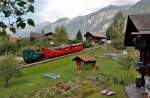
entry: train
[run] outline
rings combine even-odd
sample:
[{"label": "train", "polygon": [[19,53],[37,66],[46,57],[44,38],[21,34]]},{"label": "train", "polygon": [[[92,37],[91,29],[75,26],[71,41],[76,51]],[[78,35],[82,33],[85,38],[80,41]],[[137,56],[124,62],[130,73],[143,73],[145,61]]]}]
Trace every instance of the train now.
[{"label": "train", "polygon": [[40,61],[45,59],[52,58],[60,56],[69,54],[81,51],[85,48],[83,44],[81,43],[76,43],[78,44],[63,45],[57,47],[45,48],[41,51],[36,51],[32,49],[28,49],[23,51],[23,58],[26,63],[30,63]]}]

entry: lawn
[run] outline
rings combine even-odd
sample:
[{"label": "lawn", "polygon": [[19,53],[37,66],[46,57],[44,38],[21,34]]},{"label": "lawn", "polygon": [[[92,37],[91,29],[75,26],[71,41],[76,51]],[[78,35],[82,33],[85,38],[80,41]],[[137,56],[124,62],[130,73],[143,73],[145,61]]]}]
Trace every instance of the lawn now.
[{"label": "lawn", "polygon": [[[10,87],[6,89],[2,88],[2,85],[0,81],[0,98],[9,98],[10,95],[20,95],[33,94],[40,89],[48,87],[50,87],[59,81],[67,81],[78,78],[84,76],[97,75],[97,76],[103,72],[109,74],[114,77],[125,80],[125,83],[132,83],[134,80],[137,73],[136,72],[134,69],[128,70],[123,70],[117,62],[109,58],[97,58],[97,64],[100,68],[100,70],[96,71],[91,70],[87,71],[81,72],[80,73],[75,70],[75,62],[72,61],[73,58],[78,55],[87,55],[94,56],[98,54],[102,54],[107,53],[109,52],[101,49],[98,49],[90,51],[80,53],[67,57],[57,60],[45,63],[45,64],[38,65],[28,68],[23,69],[22,71],[23,75],[21,78],[17,78],[12,80],[11,81]],[[111,84],[106,82],[106,86],[110,89],[111,89],[118,93],[116,95],[111,97],[112,98],[126,98],[126,94],[124,90],[124,87],[120,85],[116,85],[112,83]],[[55,80],[44,77],[44,74],[49,73],[57,73],[62,77],[60,78]],[[86,98],[108,98],[108,97],[101,95],[99,92],[88,95]],[[19,97],[14,97],[17,98],[21,98]]]}]

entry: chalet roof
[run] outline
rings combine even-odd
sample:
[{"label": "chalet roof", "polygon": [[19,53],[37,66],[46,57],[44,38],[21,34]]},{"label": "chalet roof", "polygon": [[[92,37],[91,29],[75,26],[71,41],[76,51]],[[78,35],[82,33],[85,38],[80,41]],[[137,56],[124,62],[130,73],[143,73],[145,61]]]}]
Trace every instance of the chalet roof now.
[{"label": "chalet roof", "polygon": [[47,33],[45,34],[46,36],[50,35],[54,35],[54,33],[52,32]]},{"label": "chalet roof", "polygon": [[79,59],[84,61],[85,62],[95,62],[97,60],[95,58],[91,56],[87,56],[83,57],[78,56],[76,57],[72,60],[76,60]]},{"label": "chalet roof", "polygon": [[104,33],[96,32],[88,32],[84,35],[85,37],[89,34],[93,36],[93,37],[102,38],[106,38],[106,35]]},{"label": "chalet roof", "polygon": [[42,33],[31,32],[30,34],[30,38],[38,38],[42,37]]},{"label": "chalet roof", "polygon": [[141,35],[142,33],[142,35],[146,34],[150,34],[150,14],[137,14],[133,15],[129,15],[128,17],[126,29],[125,36],[124,44],[127,46],[134,46],[133,40],[134,38],[135,37],[140,34]]},{"label": "chalet roof", "polygon": [[150,31],[150,14],[137,14],[135,15],[129,15],[129,17],[135,26],[138,31]]}]

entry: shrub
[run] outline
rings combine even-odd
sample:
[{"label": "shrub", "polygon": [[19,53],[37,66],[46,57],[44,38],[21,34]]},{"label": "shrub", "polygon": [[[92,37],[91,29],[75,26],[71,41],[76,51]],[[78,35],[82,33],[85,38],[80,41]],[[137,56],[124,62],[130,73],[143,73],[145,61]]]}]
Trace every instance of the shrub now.
[{"label": "shrub", "polygon": [[112,45],[115,49],[120,50],[126,49],[126,47],[124,45],[122,40],[113,40],[112,43]]},{"label": "shrub", "polygon": [[129,70],[134,63],[135,63],[135,59],[133,57],[129,56],[125,57],[122,57],[118,62],[123,68]]},{"label": "shrub", "polygon": [[80,86],[76,91],[76,94],[80,96],[82,96],[82,98],[83,98],[88,95],[96,92],[97,90],[93,83],[92,83],[89,81],[82,81],[81,85]]},{"label": "shrub", "polygon": [[15,53],[17,50],[18,49],[16,44],[12,43],[8,41],[4,41],[0,43],[0,55],[4,55],[5,53],[9,54],[7,53]]},{"label": "shrub", "polygon": [[89,48],[94,46],[90,43],[84,41],[83,44],[86,48]]},{"label": "shrub", "polygon": [[22,76],[22,74],[21,70],[17,68],[16,70],[15,77],[18,78]]},{"label": "shrub", "polygon": [[14,62],[16,62],[13,58],[12,56],[7,56],[3,58],[0,60],[0,80],[2,80],[4,84],[3,86],[7,88],[9,85],[9,80],[13,78],[17,72],[18,69],[18,71],[20,70],[16,67],[16,63]]}]

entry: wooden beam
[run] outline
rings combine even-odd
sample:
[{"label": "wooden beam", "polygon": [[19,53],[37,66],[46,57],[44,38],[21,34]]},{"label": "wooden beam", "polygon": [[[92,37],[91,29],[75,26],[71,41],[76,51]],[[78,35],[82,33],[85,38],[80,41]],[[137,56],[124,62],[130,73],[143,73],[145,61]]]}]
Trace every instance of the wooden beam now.
[{"label": "wooden beam", "polygon": [[141,31],[139,32],[131,32],[132,35],[150,35],[150,31]]}]

